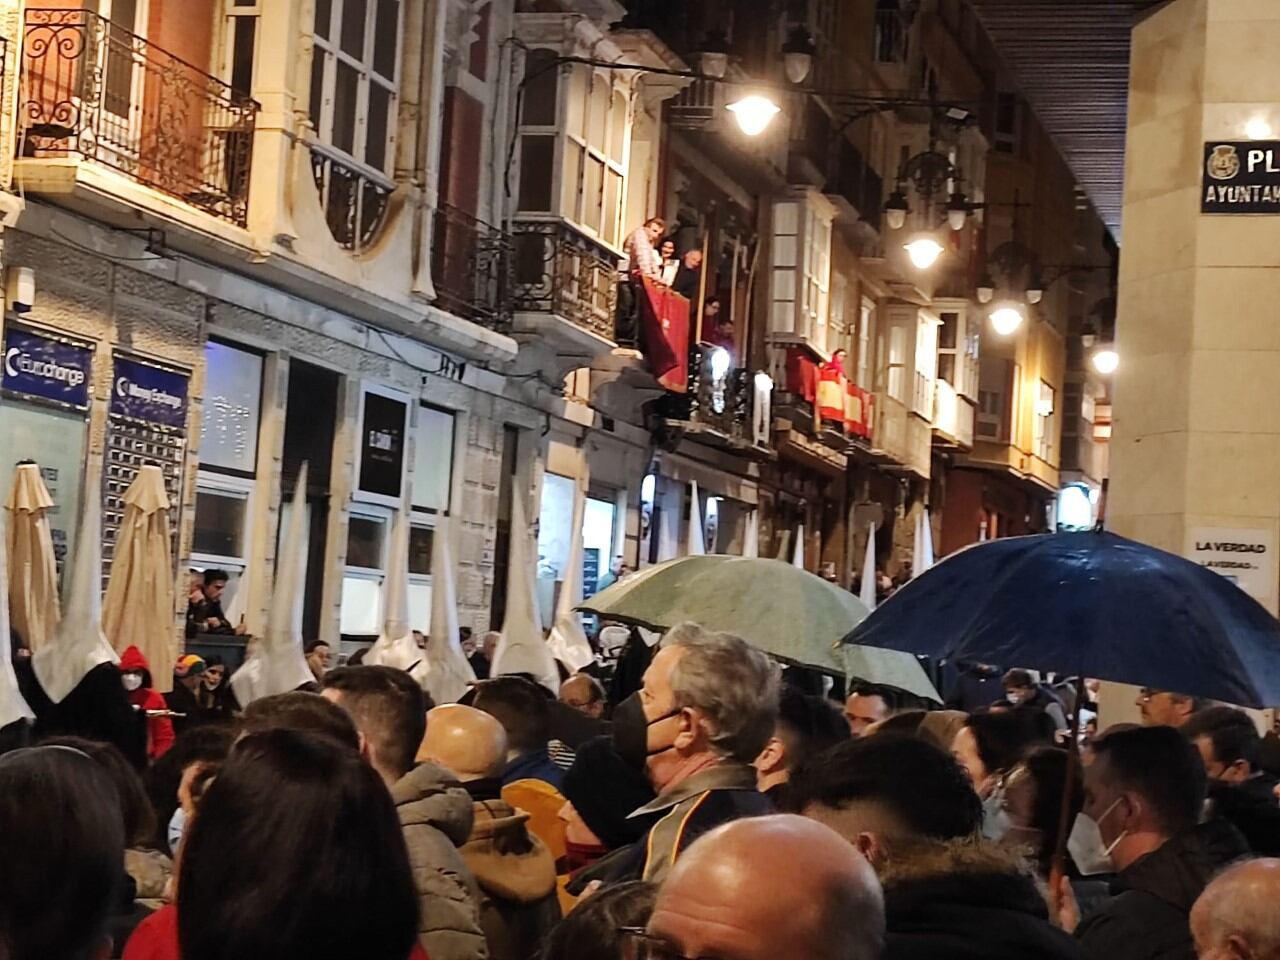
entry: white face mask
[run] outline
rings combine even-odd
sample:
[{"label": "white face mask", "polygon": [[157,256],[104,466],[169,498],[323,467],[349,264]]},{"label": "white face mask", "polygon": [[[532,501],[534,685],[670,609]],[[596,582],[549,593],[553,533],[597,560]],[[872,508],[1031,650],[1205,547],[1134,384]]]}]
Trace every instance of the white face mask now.
[{"label": "white face mask", "polygon": [[122,682],[125,689],[130,692],[138,690],[142,685],[142,675],[131,673],[122,674]]},{"label": "white face mask", "polygon": [[180,806],[175,809],[167,828],[167,838],[171,853],[176,855],[177,849],[183,835],[186,824],[186,815],[184,809]]},{"label": "white face mask", "polygon": [[1100,824],[1115,808],[1122,798],[1117,798],[1097,820],[1083,813],[1078,814],[1067,842],[1068,851],[1080,872],[1086,876],[1117,872],[1111,855],[1116,846],[1127,836],[1127,831],[1122,831],[1110,844],[1106,844],[1102,836]]}]

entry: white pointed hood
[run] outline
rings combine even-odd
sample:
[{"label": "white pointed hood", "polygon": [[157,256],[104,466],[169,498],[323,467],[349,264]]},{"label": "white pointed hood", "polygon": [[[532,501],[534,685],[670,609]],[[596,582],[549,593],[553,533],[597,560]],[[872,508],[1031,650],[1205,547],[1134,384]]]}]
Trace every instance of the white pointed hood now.
[{"label": "white pointed hood", "polygon": [[261,697],[292,691],[315,679],[305,661],[302,638],[302,596],[305,578],[307,526],[306,496],[308,468],[304,462],[298,477],[284,538],[276,557],[276,576],[264,635],[253,654],[230,680],[237,700],[242,707]]},{"label": "white pointed hood", "polygon": [[559,692],[559,674],[554,658],[542,635],[541,620],[535,586],[535,549],[532,540],[533,532],[526,519],[523,491],[517,491],[512,499],[511,542],[507,596],[506,617],[502,627],[502,637],[497,646],[491,667],[491,676],[495,677],[506,674],[527,673],[552,692]]},{"label": "white pointed hood", "polygon": [[86,478],[81,517],[62,616],[50,642],[33,653],[32,666],[39,683],[52,702],[59,703],[75,688],[89,671],[103,663],[117,663],[119,658],[106,639],[101,623],[102,601],[101,527],[101,478],[99,470],[91,470]]},{"label": "white pointed hood", "polygon": [[457,607],[456,579],[451,546],[452,524],[448,517],[440,517],[435,528],[432,546],[432,582],[431,617],[426,660],[428,666],[426,689],[437,704],[452,703],[459,700],[476,680],[475,674],[461,647]]},{"label": "white pointed hood", "polygon": [[[11,660],[12,647],[9,641],[10,631],[10,622],[8,596],[8,577],[7,550],[0,548],[0,729],[20,720],[34,720],[34,715],[21,694]],[[5,516],[0,510],[0,545],[5,542]]]},{"label": "white pointed hood", "polygon": [[687,553],[691,556],[702,556],[706,554],[704,526],[702,516],[699,491],[696,481],[691,481],[690,486],[689,528],[687,539]]},{"label": "white pointed hood", "polygon": [[876,607],[876,547],[875,543],[876,531],[876,525],[873,520],[869,525],[868,537],[862,572],[860,592],[860,599],[870,610],[874,611]]},{"label": "white pointed hood", "polygon": [[581,614],[574,609],[583,601],[583,531],[585,515],[586,493],[584,481],[580,478],[576,484],[574,504],[572,512],[570,546],[565,576],[557,603],[556,620],[547,643],[555,657],[574,672],[593,662],[595,657],[582,625]]},{"label": "white pointed hood", "polygon": [[363,662],[368,665],[384,665],[411,672],[422,685],[428,670],[424,653],[417,645],[410,620],[408,596],[409,568],[410,499],[407,494],[393,522],[390,554],[388,562],[384,611],[384,624],[381,634],[367,652]]},{"label": "white pointed hood", "polygon": [[804,525],[800,524],[797,529],[796,538],[794,546],[792,561],[793,566],[802,570],[806,569],[805,564],[805,534]]},{"label": "white pointed hood", "polygon": [[742,555],[746,558],[759,558],[759,508],[751,511],[747,518]]}]

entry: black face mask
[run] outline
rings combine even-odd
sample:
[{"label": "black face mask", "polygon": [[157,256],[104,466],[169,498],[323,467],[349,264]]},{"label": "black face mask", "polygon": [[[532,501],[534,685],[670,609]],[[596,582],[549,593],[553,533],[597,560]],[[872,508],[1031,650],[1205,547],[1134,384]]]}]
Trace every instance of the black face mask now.
[{"label": "black face mask", "polygon": [[628,765],[641,772],[645,771],[647,758],[671,750],[671,745],[650,752],[647,743],[647,731],[650,726],[677,715],[681,710],[675,709],[660,717],[650,720],[645,717],[640,693],[636,692],[618,704],[613,713],[613,738],[615,751]]}]

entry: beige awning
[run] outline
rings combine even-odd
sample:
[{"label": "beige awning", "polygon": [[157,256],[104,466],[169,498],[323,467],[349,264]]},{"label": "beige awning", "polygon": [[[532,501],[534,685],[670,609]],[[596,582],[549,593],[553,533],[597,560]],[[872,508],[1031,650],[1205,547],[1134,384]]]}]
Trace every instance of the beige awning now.
[{"label": "beige awning", "polygon": [[137,646],[149,663],[154,688],[162,692],[170,692],[177,641],[174,594],[174,571],[170,550],[169,503],[162,472],[158,465],[143,466],[123,497],[125,510],[118,536],[102,614],[103,631],[114,649],[120,653],[131,645]]},{"label": "beige awning", "polygon": [[5,508],[9,511],[7,541],[10,580],[9,587],[11,624],[34,652],[50,641],[60,619],[56,562],[51,537],[48,513],[54,502],[43,481],[38,464],[26,463],[18,466]]}]

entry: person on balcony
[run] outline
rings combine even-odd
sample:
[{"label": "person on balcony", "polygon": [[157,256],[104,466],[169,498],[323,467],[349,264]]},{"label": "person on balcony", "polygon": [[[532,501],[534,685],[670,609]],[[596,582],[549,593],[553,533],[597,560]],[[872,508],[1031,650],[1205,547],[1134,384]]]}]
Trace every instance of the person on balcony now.
[{"label": "person on balcony", "polygon": [[666,222],[660,218],[652,217],[629,234],[624,244],[625,259],[620,264],[615,331],[617,341],[623,345],[634,346],[637,341],[639,326],[639,308],[642,284],[645,277],[662,284],[662,261],[656,246],[666,229]]},{"label": "person on balcony", "polygon": [[676,255],[676,245],[674,239],[666,238],[659,247],[659,253],[662,263],[661,275],[663,283],[672,286],[681,267],[681,261]]},{"label": "person on balcony", "polygon": [[700,290],[703,261],[703,253],[701,248],[696,247],[685,252],[682,258],[679,269],[671,285],[673,290],[692,302],[696,301]]}]

